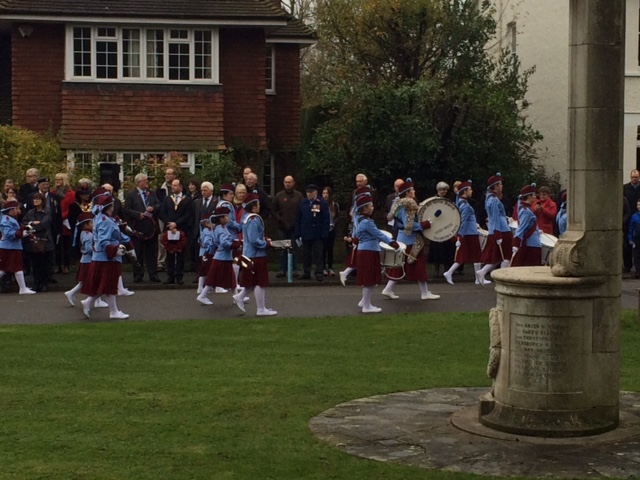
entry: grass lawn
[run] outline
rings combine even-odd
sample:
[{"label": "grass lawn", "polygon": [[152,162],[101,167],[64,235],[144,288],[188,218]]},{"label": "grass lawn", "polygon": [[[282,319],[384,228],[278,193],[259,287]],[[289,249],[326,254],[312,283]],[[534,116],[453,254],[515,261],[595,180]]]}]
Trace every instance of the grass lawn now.
[{"label": "grass lawn", "polygon": [[[279,319],[127,323],[0,327],[2,358],[0,389],[0,479],[151,479],[156,480],[211,479],[334,479],[437,480],[482,478],[477,476],[434,472],[355,458],[316,440],[308,430],[308,419],[341,402],[370,395],[423,388],[490,385],[485,375],[488,347],[488,314],[428,314],[418,315],[367,316],[315,319]],[[622,389],[640,390],[640,331],[634,311],[624,312],[622,331]]]}]

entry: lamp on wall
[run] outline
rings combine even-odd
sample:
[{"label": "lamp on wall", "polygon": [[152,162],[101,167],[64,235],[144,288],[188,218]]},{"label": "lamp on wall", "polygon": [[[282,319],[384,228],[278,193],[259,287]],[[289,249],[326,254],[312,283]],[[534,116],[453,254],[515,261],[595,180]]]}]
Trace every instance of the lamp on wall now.
[{"label": "lamp on wall", "polygon": [[18,29],[20,33],[23,38],[27,38],[30,37],[33,32],[34,29],[32,25],[26,24],[22,24],[18,26]]}]

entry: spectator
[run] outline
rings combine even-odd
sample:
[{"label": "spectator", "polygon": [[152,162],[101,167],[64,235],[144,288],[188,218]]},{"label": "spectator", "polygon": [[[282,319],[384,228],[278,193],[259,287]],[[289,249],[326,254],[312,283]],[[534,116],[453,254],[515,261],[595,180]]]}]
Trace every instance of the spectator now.
[{"label": "spectator", "polygon": [[49,268],[51,259],[54,255],[54,241],[51,226],[51,213],[45,209],[45,198],[44,194],[38,192],[33,195],[31,199],[33,206],[24,216],[22,222],[25,225],[30,224],[36,233],[33,239],[28,239],[24,241],[24,248],[30,260],[34,281],[34,290],[37,292],[44,292],[50,280]]},{"label": "spectator", "polygon": [[311,279],[312,260],[316,265],[315,272],[316,281],[324,281],[323,268],[324,263],[323,256],[324,240],[329,236],[330,220],[329,208],[325,200],[318,196],[318,189],[316,185],[311,184],[306,187],[306,199],[301,200],[298,210],[295,228],[295,237],[301,240],[303,249],[303,279]]},{"label": "spectator", "polygon": [[[68,219],[71,231],[74,233],[77,220],[81,213],[91,213],[91,183],[80,181],[75,192],[75,202],[69,206]],[[75,252],[79,254],[79,247]]]},{"label": "spectator", "polygon": [[637,210],[631,217],[627,234],[627,239],[633,250],[633,257],[635,269],[635,278],[640,278],[640,198],[636,204]]},{"label": "spectator", "polygon": [[394,239],[397,233],[395,226],[394,214],[398,199],[398,191],[400,187],[404,181],[403,179],[396,179],[393,186],[394,192],[390,194],[386,197],[385,204],[385,216],[387,223],[387,230],[394,233]]},{"label": "spectator", "polygon": [[[288,239],[292,241],[293,255],[293,260],[292,269],[294,273],[296,269],[295,244],[295,227],[299,204],[303,200],[303,196],[299,191],[295,190],[295,181],[293,176],[286,176],[283,181],[284,189],[276,194],[273,199],[272,210],[277,221],[279,238],[280,240],[284,240]],[[280,270],[275,276],[281,278],[285,277],[288,267],[288,255],[286,250],[282,250],[280,254]],[[296,272],[295,277],[299,276]]]},{"label": "spectator", "polygon": [[26,182],[19,188],[18,193],[18,199],[25,209],[32,195],[37,192],[37,183],[40,176],[39,169],[31,168],[26,171]]},{"label": "spectator", "polygon": [[[630,211],[640,198],[640,171],[635,169],[630,172],[630,182],[623,185],[623,196],[627,200]],[[623,262],[624,272],[627,273],[631,271],[632,265],[632,248],[628,242],[624,242],[623,253]],[[626,236],[629,224],[628,219],[623,224],[623,231]],[[630,212],[629,217],[630,218],[632,212]]]},{"label": "spectator", "polygon": [[194,178],[188,180],[187,185],[186,194],[194,201],[201,197],[200,187],[201,189],[201,180]]},{"label": "spectator", "polygon": [[[50,213],[50,221],[51,231],[53,238],[54,246],[54,250],[47,253],[47,259],[49,263],[48,280],[49,283],[58,283],[52,276],[57,265],[55,251],[58,249],[61,242],[62,226],[61,198],[50,191],[50,183],[48,177],[40,177],[37,183],[38,192],[45,196],[44,205],[44,210]],[[57,273],[60,273],[60,268]]]},{"label": "spectator", "polygon": [[248,175],[252,173],[252,168],[248,166],[246,166],[243,170],[243,182],[241,183],[247,184]]},{"label": "spectator", "polygon": [[13,180],[11,179],[6,179],[5,181],[1,199],[5,201],[7,200],[7,196],[10,189],[14,192],[14,198],[16,195],[15,196],[16,189],[15,184]]},{"label": "spectator", "polygon": [[69,178],[66,173],[58,173],[55,177],[55,190],[52,192],[56,194],[60,197],[60,205],[62,224],[61,239],[60,243],[56,249],[56,261],[59,269],[64,274],[68,274],[71,262],[72,244],[72,238],[73,230],[71,227],[69,219],[69,211],[70,207],[75,201],[75,191],[70,187]]},{"label": "spectator", "polygon": [[[160,217],[163,221],[165,225],[165,230],[182,237],[192,227],[194,219],[193,202],[190,197],[184,194],[184,190],[180,178],[175,178],[171,184],[172,194],[165,198],[160,207]],[[174,283],[183,284],[184,262],[184,256],[181,251],[177,250],[171,252],[167,252],[167,269],[168,277],[164,284],[172,284]],[[172,240],[171,236],[167,240]]]},{"label": "spectator", "polygon": [[[199,198],[195,199],[193,203],[193,212],[194,210],[193,224],[188,235],[190,256],[193,267],[199,262],[199,248],[198,244],[200,236],[200,222],[206,215],[211,216],[215,209],[218,200],[213,196],[214,188],[212,182],[204,181],[200,186],[200,194]],[[197,282],[197,276],[195,281]]]},{"label": "spectator", "polygon": [[[171,194],[171,185],[174,179],[178,178],[178,175],[175,169],[170,167],[165,170],[165,181],[156,191],[157,199],[161,206],[166,197]],[[157,271],[165,271],[166,252],[164,246],[161,241],[161,236],[158,236],[157,257]],[[159,218],[158,221],[160,232],[164,232],[164,225],[163,220]]]},{"label": "spectator", "polygon": [[537,218],[537,222],[538,226],[543,233],[553,235],[555,218],[557,214],[557,206],[551,197],[551,190],[547,187],[544,186],[539,188],[538,193],[538,200],[534,205],[533,210]]},{"label": "spectator", "polygon": [[135,233],[132,239],[137,259],[133,267],[134,282],[138,283],[143,281],[145,264],[151,281],[160,282],[157,269],[158,223],[158,214],[161,207],[155,192],[150,190],[147,174],[140,173],[135,176],[136,188],[128,193],[125,199],[124,212],[127,221]]},{"label": "spectator", "polygon": [[258,183],[258,176],[254,173],[249,173],[246,177],[245,184],[249,193],[257,192],[259,198],[260,206],[260,210],[259,215],[264,219],[270,215],[272,211],[271,202],[266,192]]},{"label": "spectator", "polygon": [[120,220],[124,220],[124,211],[122,203],[118,197],[114,195],[114,189],[113,185],[109,183],[105,183],[102,187],[113,197],[113,211],[112,215],[114,219]]},{"label": "spectator", "polygon": [[325,276],[335,276],[335,272],[333,270],[334,250],[336,235],[336,226],[338,223],[340,215],[340,211],[339,204],[333,200],[333,190],[328,186],[323,189],[322,196],[327,203],[329,208],[330,218],[330,225],[329,236],[325,239],[323,255],[324,259],[324,270],[323,272]]}]

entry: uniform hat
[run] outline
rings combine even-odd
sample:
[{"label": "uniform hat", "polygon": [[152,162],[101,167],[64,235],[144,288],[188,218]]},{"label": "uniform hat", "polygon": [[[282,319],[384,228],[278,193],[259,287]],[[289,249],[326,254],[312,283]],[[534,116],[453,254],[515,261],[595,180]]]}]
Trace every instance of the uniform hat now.
[{"label": "uniform hat", "polygon": [[530,185],[527,185],[522,187],[519,198],[523,199],[531,195],[535,195],[537,190],[535,182]]},{"label": "uniform hat", "polygon": [[94,215],[92,213],[88,212],[82,212],[78,217],[76,223],[76,224],[80,224],[94,219]]},{"label": "uniform hat", "polygon": [[461,183],[458,188],[458,196],[463,190],[472,188],[472,181],[470,180],[468,180]]},{"label": "uniform hat", "polygon": [[221,193],[224,192],[232,193],[235,192],[235,184],[231,183],[226,183],[221,185],[219,190]]},{"label": "uniform hat", "polygon": [[407,178],[400,186],[397,195],[400,195],[407,192],[411,189],[414,188],[414,184],[411,178]]},{"label": "uniform hat", "polygon": [[246,208],[249,204],[260,201],[260,198],[257,191],[255,190],[252,192],[247,194],[244,199],[243,207]]},{"label": "uniform hat", "polygon": [[495,175],[490,177],[487,182],[487,189],[489,189],[495,185],[502,182],[502,178],[500,173],[499,172]]},{"label": "uniform hat", "polygon": [[305,189],[305,191],[317,191],[318,189],[318,187],[314,184],[308,184]]},{"label": "uniform hat", "polygon": [[5,202],[1,210],[3,212],[8,211],[15,208],[19,208],[19,204],[18,201],[14,200],[10,200],[10,201]]},{"label": "uniform hat", "polygon": [[231,212],[229,208],[225,206],[221,206],[216,208],[212,216],[213,217],[215,218],[225,216],[230,214]]},{"label": "uniform hat", "polygon": [[107,193],[106,195],[104,194],[100,196],[95,199],[95,205],[96,205],[102,209],[103,209],[113,204],[113,198]]},{"label": "uniform hat", "polygon": [[567,200],[567,193],[568,192],[564,191],[561,196],[561,202],[566,202]]},{"label": "uniform hat", "polygon": [[354,196],[356,200],[361,196],[366,195],[370,195],[371,191],[370,186],[366,186],[360,187],[355,190]]},{"label": "uniform hat", "polygon": [[205,213],[204,213],[201,218],[200,221],[201,223],[206,221],[210,221],[211,216],[209,214]]},{"label": "uniform hat", "polygon": [[101,187],[100,187],[95,190],[94,191],[91,196],[91,200],[94,201],[97,197],[104,196],[108,196],[111,194],[105,188]]},{"label": "uniform hat", "polygon": [[84,182],[77,186],[78,187],[76,191],[77,195],[91,195],[91,190],[89,184],[85,182]]},{"label": "uniform hat", "polygon": [[373,199],[370,194],[364,194],[362,195],[356,199],[356,205],[358,209],[369,204],[373,204]]},{"label": "uniform hat", "polygon": [[39,183],[50,182],[49,178],[47,177],[40,177],[37,181],[38,185]]}]

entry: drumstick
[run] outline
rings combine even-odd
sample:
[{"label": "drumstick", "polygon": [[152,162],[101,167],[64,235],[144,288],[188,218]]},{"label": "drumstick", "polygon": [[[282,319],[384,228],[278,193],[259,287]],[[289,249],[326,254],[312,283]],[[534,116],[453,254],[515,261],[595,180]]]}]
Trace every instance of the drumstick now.
[{"label": "drumstick", "polygon": [[513,261],[517,253],[517,251],[513,253],[510,260],[509,267],[511,267]]},{"label": "drumstick", "polygon": [[503,262],[505,259],[502,247],[502,243],[498,244],[498,245],[501,255]]}]

